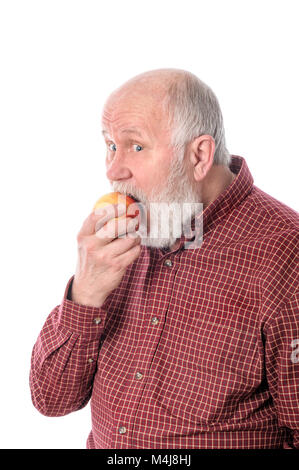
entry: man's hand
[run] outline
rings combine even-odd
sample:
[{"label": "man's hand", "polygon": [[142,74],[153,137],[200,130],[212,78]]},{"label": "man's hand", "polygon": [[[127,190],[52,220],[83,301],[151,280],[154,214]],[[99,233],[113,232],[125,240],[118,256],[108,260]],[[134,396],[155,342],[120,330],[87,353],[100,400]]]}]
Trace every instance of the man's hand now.
[{"label": "man's hand", "polygon": [[[136,260],[140,253],[141,249],[140,245],[141,239],[136,233],[136,229],[138,224],[138,219],[128,217],[120,219],[114,218],[125,214],[125,209],[123,204],[118,205],[111,205],[91,213],[84,222],[77,236],[78,250],[78,259],[75,276],[73,282],[71,292],[71,300],[79,304],[97,307],[101,307],[107,297],[120,283],[125,273],[127,267]],[[119,236],[124,238],[115,238]]]}]

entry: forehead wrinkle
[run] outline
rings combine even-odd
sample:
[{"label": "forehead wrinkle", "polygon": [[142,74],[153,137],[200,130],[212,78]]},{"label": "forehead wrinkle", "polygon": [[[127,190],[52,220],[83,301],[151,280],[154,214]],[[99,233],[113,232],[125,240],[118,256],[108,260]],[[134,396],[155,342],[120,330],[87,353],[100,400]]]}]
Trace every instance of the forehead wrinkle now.
[{"label": "forehead wrinkle", "polygon": [[130,128],[123,129],[119,132],[124,133],[133,134],[137,135],[141,137],[143,136],[143,131],[139,131],[137,127],[132,127]]},{"label": "forehead wrinkle", "polygon": [[[159,115],[159,104],[161,104],[161,100],[157,100],[156,96],[152,94],[146,95],[134,92],[123,94],[119,93],[114,93],[109,97],[104,106],[102,117],[108,121],[116,121],[124,115],[127,116],[133,115],[133,117],[138,119],[141,118],[141,122],[148,119],[156,118],[158,112]],[[128,127],[132,127],[128,122]]]},{"label": "forehead wrinkle", "polygon": [[127,129],[135,129],[137,128],[143,132],[143,137],[147,137],[151,140],[159,135],[163,118],[162,111],[155,99],[155,107],[154,104],[153,99],[143,102],[139,100],[140,96],[137,99],[133,100],[131,95],[129,100],[115,99],[115,96],[108,99],[104,107],[102,115],[102,127],[108,131],[111,132],[121,133]]},{"label": "forehead wrinkle", "polygon": [[102,132],[104,135],[114,131],[115,133],[124,134],[134,134],[140,137],[149,136],[153,135],[151,130],[146,122],[145,116],[141,112],[138,116],[135,112],[130,119],[129,113],[121,113],[125,115],[118,114],[118,116],[113,118],[108,119],[103,115],[102,126],[103,130]]},{"label": "forehead wrinkle", "polygon": [[[105,106],[102,115],[102,119],[109,121],[117,121],[121,120],[124,116],[126,119],[132,115],[133,118],[141,118],[141,120],[148,118],[151,113],[156,109],[149,106],[134,104],[131,103],[121,106],[118,104],[115,106]],[[134,127],[133,125],[129,127]]]}]

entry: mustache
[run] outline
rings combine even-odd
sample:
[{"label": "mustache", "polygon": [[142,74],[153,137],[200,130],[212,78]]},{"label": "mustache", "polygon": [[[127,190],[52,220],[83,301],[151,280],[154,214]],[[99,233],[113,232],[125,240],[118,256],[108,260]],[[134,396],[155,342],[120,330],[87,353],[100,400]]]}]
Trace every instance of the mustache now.
[{"label": "mustache", "polygon": [[148,202],[147,198],[144,193],[140,190],[133,187],[132,185],[121,183],[112,182],[111,186],[115,192],[116,191],[117,191],[131,197],[136,200],[141,202],[145,204],[146,203]]}]

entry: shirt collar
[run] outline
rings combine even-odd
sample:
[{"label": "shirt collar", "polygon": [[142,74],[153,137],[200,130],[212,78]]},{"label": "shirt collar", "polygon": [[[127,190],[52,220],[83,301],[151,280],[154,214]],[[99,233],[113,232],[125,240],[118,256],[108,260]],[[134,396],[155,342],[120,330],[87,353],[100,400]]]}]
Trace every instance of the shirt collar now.
[{"label": "shirt collar", "polygon": [[[223,219],[251,193],[254,181],[250,171],[244,158],[240,156],[232,155],[231,160],[230,169],[236,176],[230,185],[211,203],[199,214],[195,216],[191,223],[191,230],[194,234],[195,219],[198,227],[202,227],[203,232],[203,236],[219,223],[219,221]],[[194,239],[194,235],[190,237],[190,231],[181,237],[180,249],[185,241]]]}]

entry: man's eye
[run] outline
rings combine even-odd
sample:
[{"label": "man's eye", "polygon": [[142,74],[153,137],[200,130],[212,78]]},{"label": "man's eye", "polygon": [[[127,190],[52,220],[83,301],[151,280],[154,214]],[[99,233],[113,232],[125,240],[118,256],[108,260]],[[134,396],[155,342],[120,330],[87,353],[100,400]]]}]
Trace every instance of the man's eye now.
[{"label": "man's eye", "polygon": [[108,144],[109,151],[110,150],[114,152],[116,151],[116,145],[113,143],[112,143]]},{"label": "man's eye", "polygon": [[134,144],[133,146],[136,152],[139,152],[143,150],[143,147],[137,144]]}]

